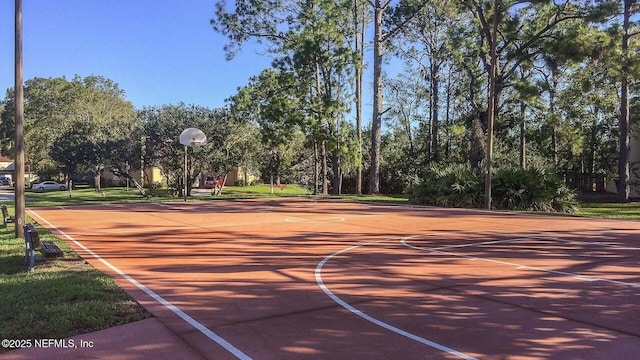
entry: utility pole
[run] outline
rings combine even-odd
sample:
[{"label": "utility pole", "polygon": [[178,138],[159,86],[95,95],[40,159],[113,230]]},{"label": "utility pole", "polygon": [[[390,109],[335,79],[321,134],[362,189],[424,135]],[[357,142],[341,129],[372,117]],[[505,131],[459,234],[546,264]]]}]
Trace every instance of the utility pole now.
[{"label": "utility pole", "polygon": [[16,238],[21,238],[25,235],[23,227],[25,220],[25,201],[24,194],[25,190],[24,167],[25,160],[24,151],[24,137],[23,118],[24,114],[23,83],[23,60],[22,37],[22,0],[15,0],[15,99],[15,154],[14,163],[15,177],[14,181],[15,197],[15,234]]}]

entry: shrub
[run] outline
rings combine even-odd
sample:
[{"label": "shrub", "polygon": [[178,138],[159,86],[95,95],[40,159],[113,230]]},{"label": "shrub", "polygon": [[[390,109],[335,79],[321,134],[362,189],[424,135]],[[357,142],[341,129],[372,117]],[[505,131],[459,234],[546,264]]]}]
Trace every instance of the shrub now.
[{"label": "shrub", "polygon": [[[556,212],[573,212],[577,210],[577,200],[576,193],[566,187],[556,175],[544,169],[536,168],[523,169],[519,168],[503,168],[495,171],[492,177],[492,204],[495,209]],[[481,207],[484,199],[484,175],[480,174],[462,166],[449,165],[440,167],[433,165],[424,171],[420,182],[410,190],[409,195],[410,201],[421,204],[449,207]]]},{"label": "shrub", "polygon": [[561,180],[553,173],[547,170],[539,168],[530,168],[526,169],[509,167],[498,169],[493,176],[492,187],[492,195],[494,207],[498,209],[555,212],[574,212],[577,208],[576,194],[567,188]]},{"label": "shrub", "polygon": [[451,165],[440,167],[433,165],[424,170],[421,180],[417,185],[411,188],[409,192],[411,201],[415,203],[448,207],[477,207],[481,205],[483,201],[483,183],[481,175],[469,169],[462,166]]}]

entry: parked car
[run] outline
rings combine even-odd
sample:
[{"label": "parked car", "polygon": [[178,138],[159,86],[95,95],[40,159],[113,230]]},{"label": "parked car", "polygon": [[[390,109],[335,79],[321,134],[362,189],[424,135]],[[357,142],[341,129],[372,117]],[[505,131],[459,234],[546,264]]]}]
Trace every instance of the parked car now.
[{"label": "parked car", "polygon": [[5,186],[11,186],[12,184],[11,179],[7,177],[4,177],[0,178],[0,185]]},{"label": "parked car", "polygon": [[66,190],[67,188],[66,184],[60,183],[53,181],[43,181],[43,182],[35,184],[32,185],[31,189],[37,191],[42,192],[40,191],[57,190]]},{"label": "parked car", "polygon": [[216,185],[216,178],[212,176],[207,176],[204,182],[204,187],[207,189],[211,189],[215,187]]}]

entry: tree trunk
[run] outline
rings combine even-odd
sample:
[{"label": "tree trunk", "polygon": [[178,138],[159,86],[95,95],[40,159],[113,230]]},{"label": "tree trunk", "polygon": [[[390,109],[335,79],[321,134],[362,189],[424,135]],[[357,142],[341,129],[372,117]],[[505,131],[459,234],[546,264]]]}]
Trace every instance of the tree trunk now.
[{"label": "tree trunk", "polygon": [[326,141],[323,139],[321,143],[321,151],[322,171],[322,195],[328,195],[328,167],[327,160],[326,145]]},{"label": "tree trunk", "polygon": [[95,191],[101,191],[101,180],[100,171],[98,167],[97,165],[94,171],[93,175],[94,177]]},{"label": "tree trunk", "polygon": [[314,187],[313,194],[317,196],[319,185],[319,170],[320,172],[319,165],[318,144],[314,140]]},{"label": "tree trunk", "polygon": [[363,79],[364,51],[365,21],[365,17],[364,12],[361,13],[360,9],[361,7],[358,0],[354,1],[354,17],[355,39],[355,50],[360,56],[355,67],[356,113],[356,131],[357,137],[356,160],[356,168],[355,193],[359,195],[362,194],[362,111]]},{"label": "tree trunk", "polygon": [[374,13],[375,18],[374,23],[374,52],[373,56],[374,88],[371,145],[371,161],[369,191],[370,194],[375,194],[380,192],[380,159],[381,137],[381,118],[383,110],[382,75],[382,47],[383,43],[382,24],[383,6],[381,0],[375,0]]},{"label": "tree trunk", "polygon": [[217,195],[221,195],[223,187],[225,186],[228,174],[228,171],[227,171],[224,176],[222,180],[222,184],[220,186],[217,190]]},{"label": "tree trunk", "polygon": [[470,134],[471,146],[469,157],[472,170],[479,172],[481,162],[484,157],[484,134],[481,117],[484,115],[478,113],[478,116],[474,117],[472,121]]},{"label": "tree trunk", "polygon": [[629,120],[630,116],[629,111],[628,82],[629,66],[629,29],[630,15],[632,0],[624,0],[623,29],[622,44],[622,48],[621,95],[620,115],[619,126],[619,149],[618,172],[619,183],[617,191],[617,199],[621,202],[626,202],[629,200],[630,188],[630,179],[629,156],[630,149]]},{"label": "tree trunk", "polygon": [[598,111],[596,111],[594,124],[591,130],[590,148],[590,152],[588,162],[588,167],[589,177],[588,175],[589,182],[585,184],[584,190],[588,191],[592,191],[592,185],[595,178],[594,174],[595,172],[596,156],[598,149],[597,141],[598,129]]},{"label": "tree trunk", "polygon": [[555,168],[559,167],[558,166],[557,129],[557,125],[555,113],[555,107],[557,70],[552,68],[551,80],[549,86],[549,117],[551,120],[551,135],[553,162]]},{"label": "tree trunk", "polygon": [[452,138],[451,134],[449,131],[451,124],[450,120],[451,100],[452,93],[451,88],[451,70],[449,69],[448,77],[447,82],[446,103],[445,116],[445,125],[446,123],[445,129],[446,133],[447,143],[445,150],[445,157],[448,158],[451,156]]},{"label": "tree trunk", "polygon": [[334,149],[331,154],[332,168],[333,175],[332,180],[332,193],[336,195],[341,195],[341,155],[340,151],[341,145],[341,127],[340,120],[335,117],[333,123],[337,124],[334,131],[331,131],[333,135],[336,145]]},{"label": "tree trunk", "polygon": [[341,166],[340,162],[340,158],[336,151],[332,154],[333,186],[332,193],[336,195],[340,195],[341,193],[341,172],[340,168]]},{"label": "tree trunk", "polygon": [[435,64],[430,64],[431,88],[431,97],[432,101],[431,108],[431,132],[430,153],[432,161],[439,161],[439,142],[438,138],[439,128],[439,65]]},{"label": "tree trunk", "polygon": [[147,197],[147,195],[143,186],[133,177],[128,173],[123,173],[122,176],[123,176],[128,179],[129,179],[130,182],[132,182],[139,192],[143,197]]},{"label": "tree trunk", "polygon": [[498,70],[497,47],[498,24],[499,4],[499,0],[493,0],[493,7],[494,11],[490,45],[490,57],[491,62],[490,67],[489,82],[487,118],[487,136],[486,169],[484,195],[484,208],[491,209],[492,201],[492,179],[493,145],[493,129],[497,106],[497,78]]},{"label": "tree trunk", "polygon": [[525,102],[521,100],[520,103],[520,167],[525,170],[527,166],[526,161],[526,118],[525,114],[527,106]]}]

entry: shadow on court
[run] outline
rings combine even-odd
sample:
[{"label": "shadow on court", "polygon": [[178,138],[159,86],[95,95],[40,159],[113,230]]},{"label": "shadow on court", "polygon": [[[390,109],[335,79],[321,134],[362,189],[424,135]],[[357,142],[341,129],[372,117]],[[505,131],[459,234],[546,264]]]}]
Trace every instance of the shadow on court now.
[{"label": "shadow on court", "polygon": [[[640,317],[637,300],[640,290],[638,223],[625,221],[604,221],[401,206],[287,199],[231,202],[179,203],[36,210],[42,217],[205,327],[255,359],[329,358],[334,359],[390,359],[458,358],[461,354],[484,359],[527,358],[633,358],[640,350],[640,331],[634,321]],[[168,327],[206,358],[228,358],[231,354],[166,307],[122,278],[119,283]]]}]

